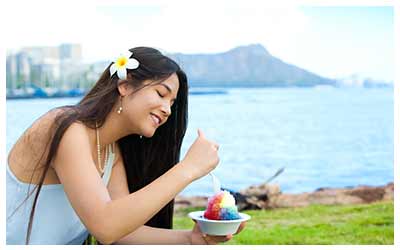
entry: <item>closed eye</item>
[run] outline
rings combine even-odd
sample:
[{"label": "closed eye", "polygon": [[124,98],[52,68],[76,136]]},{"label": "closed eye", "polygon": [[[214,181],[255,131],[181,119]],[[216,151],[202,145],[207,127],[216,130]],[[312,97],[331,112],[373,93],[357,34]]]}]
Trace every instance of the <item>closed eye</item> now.
[{"label": "closed eye", "polygon": [[158,95],[162,98],[164,98],[163,94],[162,96],[161,93],[158,91],[157,91]]},{"label": "closed eye", "polygon": [[[164,98],[165,96],[166,95],[162,95],[157,89],[156,91],[159,96],[159,97]],[[173,103],[174,105],[176,99],[173,99],[171,102],[171,106],[173,106]]]}]

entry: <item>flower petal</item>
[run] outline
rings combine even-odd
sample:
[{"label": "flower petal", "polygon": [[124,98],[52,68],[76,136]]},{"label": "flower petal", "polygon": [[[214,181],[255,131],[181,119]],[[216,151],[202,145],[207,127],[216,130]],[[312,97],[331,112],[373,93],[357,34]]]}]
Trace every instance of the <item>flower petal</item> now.
[{"label": "flower petal", "polygon": [[137,60],[133,58],[132,58],[130,59],[129,59],[126,65],[126,68],[131,69],[135,69],[139,67],[139,63],[138,60]]},{"label": "flower petal", "polygon": [[122,54],[122,55],[126,57],[128,60],[132,55],[133,53],[129,51],[126,52]]},{"label": "flower petal", "polygon": [[117,62],[120,57],[122,57],[122,54],[119,54],[118,56],[114,58],[113,62]]},{"label": "flower petal", "polygon": [[126,80],[127,75],[127,71],[125,67],[121,68],[123,67],[119,68],[117,71],[117,74],[119,78],[119,79],[124,80]]},{"label": "flower petal", "polygon": [[113,63],[110,67],[109,71],[110,69],[110,76],[113,76],[114,74],[117,70],[115,63]]}]

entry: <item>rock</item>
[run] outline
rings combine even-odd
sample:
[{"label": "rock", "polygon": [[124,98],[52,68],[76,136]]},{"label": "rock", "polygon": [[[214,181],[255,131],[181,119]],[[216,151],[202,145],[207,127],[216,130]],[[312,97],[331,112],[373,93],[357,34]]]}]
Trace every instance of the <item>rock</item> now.
[{"label": "rock", "polygon": [[[394,184],[391,182],[384,186],[379,186],[375,187],[362,185],[364,186],[340,188],[320,188],[313,192],[306,192],[298,194],[282,194],[278,185],[263,184],[258,186],[254,185],[238,192],[230,191],[235,197],[237,204],[239,210],[252,209],[267,209],[287,207],[302,207],[314,204],[334,205],[359,204],[381,201],[394,200]],[[208,197],[202,196],[187,197],[179,196],[175,200],[175,208],[178,209],[182,207],[202,207],[206,208]]]},{"label": "rock", "polygon": [[393,184],[390,183],[385,186],[374,187],[368,186],[364,186],[341,188],[320,188],[315,191],[316,192],[296,194],[281,194],[270,198],[265,208],[294,207],[300,207],[315,204],[334,205],[357,204],[368,203],[385,200],[393,200]]},{"label": "rock", "polygon": [[251,186],[248,188],[240,191],[240,192],[242,195],[253,196],[261,196],[265,195],[270,196],[277,195],[281,193],[279,185],[275,185],[261,184],[263,185],[255,186]]},{"label": "rock", "polygon": [[367,203],[373,202],[375,201],[382,200],[383,197],[385,193],[385,189],[381,187],[375,187],[361,186],[352,190],[348,190],[344,192],[349,195],[358,197],[365,201]]},{"label": "rock", "polygon": [[385,193],[383,197],[383,200],[387,201],[388,200],[394,200],[394,185],[391,181],[391,183],[388,183],[385,187]]},{"label": "rock", "polygon": [[270,208],[291,207],[302,207],[314,204],[332,205],[347,204],[358,204],[363,203],[362,199],[358,197],[347,195],[338,190],[322,190],[324,191],[319,191],[312,193],[290,194],[284,194],[279,196],[275,199],[270,201],[269,206]]},{"label": "rock", "polygon": [[177,209],[189,207],[204,207],[204,210],[206,207],[208,198],[204,196],[195,196],[189,197],[181,196],[177,196],[175,199],[174,208]]}]

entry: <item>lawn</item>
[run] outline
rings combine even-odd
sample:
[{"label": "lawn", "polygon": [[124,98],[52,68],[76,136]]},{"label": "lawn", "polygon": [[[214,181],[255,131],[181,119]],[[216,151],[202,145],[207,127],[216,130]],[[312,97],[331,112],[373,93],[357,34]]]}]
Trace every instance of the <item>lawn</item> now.
[{"label": "lawn", "polygon": [[[248,214],[253,218],[247,224],[245,229],[239,234],[234,236],[232,240],[223,244],[308,244],[312,245],[319,244],[394,244],[394,208],[393,201],[359,205],[337,205],[333,206],[321,205],[314,205],[302,208],[291,208],[268,210],[248,210],[243,212]],[[174,218],[174,229],[192,229],[194,222],[186,215],[191,211],[201,210],[205,208],[192,208],[176,211]]]}]

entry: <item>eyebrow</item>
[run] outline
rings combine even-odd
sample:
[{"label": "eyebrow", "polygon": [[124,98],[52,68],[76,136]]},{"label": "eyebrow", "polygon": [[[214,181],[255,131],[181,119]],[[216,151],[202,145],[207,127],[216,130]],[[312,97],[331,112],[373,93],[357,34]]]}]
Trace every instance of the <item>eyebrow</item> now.
[{"label": "eyebrow", "polygon": [[[160,83],[160,85],[164,86],[171,94],[172,92],[171,88],[167,85],[163,83]],[[176,98],[171,100],[174,102],[176,99]]]}]

